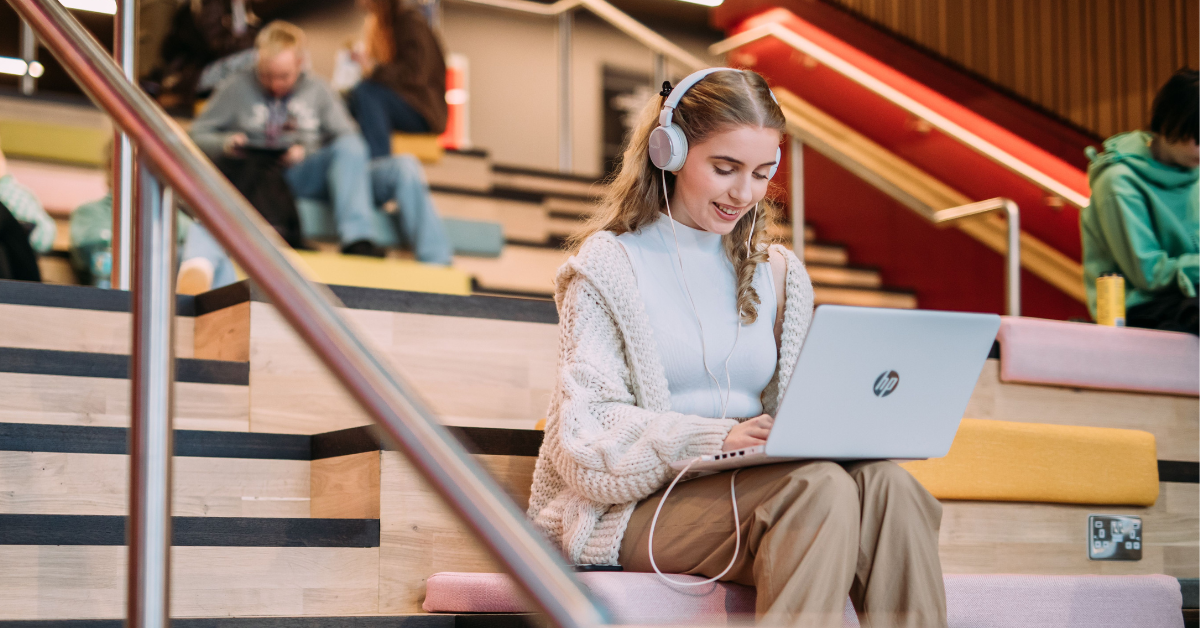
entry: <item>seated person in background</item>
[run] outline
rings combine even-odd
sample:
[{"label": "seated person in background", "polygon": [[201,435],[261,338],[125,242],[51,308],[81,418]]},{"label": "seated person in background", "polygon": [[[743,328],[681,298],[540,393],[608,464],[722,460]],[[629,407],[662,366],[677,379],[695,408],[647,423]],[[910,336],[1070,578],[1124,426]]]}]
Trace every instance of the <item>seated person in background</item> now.
[{"label": "seated person in background", "polygon": [[195,99],[206,95],[214,89],[221,80],[236,71],[252,66],[254,62],[253,46],[262,21],[250,8],[251,0],[187,0],[180,5],[171,21],[169,33],[162,41],[161,55],[161,67],[151,72],[143,83],[148,92],[158,97],[160,103],[164,108],[187,116],[191,115]]},{"label": "seated person in background", "polygon": [[[112,188],[112,143],[108,142],[103,152],[105,173],[109,191],[104,197],[84,204],[72,211],[69,222],[70,241],[69,246],[70,263],[81,283],[101,288],[111,288],[113,207]],[[192,222],[183,212],[177,212],[177,238],[181,244]]]},{"label": "seated person in background", "polygon": [[442,133],[445,129],[447,117],[446,90],[446,69],[442,47],[421,11],[404,0],[359,0],[359,4],[368,11],[364,26],[364,50],[356,55],[365,78],[352,89],[348,99],[351,111],[359,123],[373,159],[391,154],[391,135],[393,131],[409,133]]},{"label": "seated person in background", "polygon": [[1091,202],[1081,213],[1085,287],[1092,316],[1096,313],[1096,279],[1110,272],[1124,276],[1126,291],[1126,326],[1198,333],[1197,283],[1200,278],[1200,257],[1198,253],[1198,167],[1200,163],[1200,145],[1198,141],[1198,73],[1191,69],[1180,69],[1166,82],[1154,99],[1149,132],[1135,131],[1107,138],[1102,154],[1088,147]]},{"label": "seated person in background", "polygon": [[6,158],[0,149],[0,204],[3,204],[17,221],[24,224],[27,229],[32,228],[28,233],[28,242],[36,253],[41,254],[49,252],[53,246],[56,235],[56,223],[44,209],[41,203],[31,190],[20,184],[8,170]]},{"label": "seated person in background", "polygon": [[[233,75],[217,89],[204,111],[194,122],[189,133],[198,146],[213,159],[244,154],[246,150],[287,147],[281,157],[288,167],[284,176],[296,197],[331,201],[344,254],[384,257],[385,251],[375,242],[366,145],[340,99],[319,79],[304,71],[305,54],[303,30],[279,20],[265,27],[256,40],[258,59],[256,67]],[[216,260],[210,260],[209,274],[217,269]],[[204,238],[203,229],[192,229],[196,237]]]},{"label": "seated person in background", "polygon": [[418,261],[431,264],[447,265],[451,264],[453,251],[442,220],[433,204],[420,162],[413,155],[396,155],[373,159],[370,168],[373,195],[375,203],[382,206],[392,202],[396,205],[398,233],[402,245],[411,248]]},{"label": "seated person in background", "polygon": [[[374,203],[379,206],[395,203],[398,216],[399,235],[402,243],[411,247],[418,261],[434,264],[447,265],[451,263],[453,250],[445,233],[444,226],[432,203],[420,163],[411,155],[399,155],[373,160],[370,165],[371,192]],[[197,294],[234,283],[237,279],[233,263],[212,235],[198,225],[192,225],[182,249],[182,260],[176,292],[182,294]]]}]

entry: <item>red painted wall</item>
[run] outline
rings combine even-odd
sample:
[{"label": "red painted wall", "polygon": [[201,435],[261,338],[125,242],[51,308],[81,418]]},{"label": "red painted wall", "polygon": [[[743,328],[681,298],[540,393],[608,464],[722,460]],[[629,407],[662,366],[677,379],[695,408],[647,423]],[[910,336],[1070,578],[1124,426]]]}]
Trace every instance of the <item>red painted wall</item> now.
[{"label": "red painted wall", "polygon": [[[913,212],[818,153],[805,149],[806,222],[815,227],[818,239],[845,244],[854,263],[880,268],[885,285],[916,290],[919,307],[926,309],[1004,313],[1004,282],[1003,257],[955,228],[937,228]],[[1023,315],[1062,320],[1074,317],[1087,317],[1086,307],[1027,271],[1022,271]],[[781,182],[787,181],[787,163],[776,178]]]},{"label": "red painted wall", "polygon": [[1019,136],[1078,169],[1085,170],[1088,162],[1083,149],[1088,146],[1099,146],[1101,138],[945,60],[935,54],[918,47],[882,28],[864,21],[838,6],[812,0],[727,0],[710,11],[710,22],[719,30],[728,31],[747,18],[773,7],[783,8],[874,58]]}]

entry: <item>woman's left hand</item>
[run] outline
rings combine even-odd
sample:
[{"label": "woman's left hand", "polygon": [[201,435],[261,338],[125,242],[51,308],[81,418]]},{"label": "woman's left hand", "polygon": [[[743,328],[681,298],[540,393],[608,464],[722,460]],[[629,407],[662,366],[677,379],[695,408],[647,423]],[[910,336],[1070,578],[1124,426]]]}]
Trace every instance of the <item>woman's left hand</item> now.
[{"label": "woman's left hand", "polygon": [[722,451],[731,451],[764,444],[773,425],[773,417],[767,414],[763,414],[756,417],[745,420],[731,429],[722,446]]}]

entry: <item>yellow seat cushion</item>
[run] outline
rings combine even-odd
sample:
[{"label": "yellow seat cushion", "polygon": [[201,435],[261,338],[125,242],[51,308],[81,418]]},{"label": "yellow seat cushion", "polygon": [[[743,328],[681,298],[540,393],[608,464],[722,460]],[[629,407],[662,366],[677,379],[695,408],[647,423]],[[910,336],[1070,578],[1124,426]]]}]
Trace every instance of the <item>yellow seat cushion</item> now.
[{"label": "yellow seat cushion", "polygon": [[1157,499],[1159,488],[1155,437],[1150,433],[1134,430],[968,419],[963,419],[948,455],[943,458],[908,462],[901,464],[936,497],[940,499],[1152,506]]},{"label": "yellow seat cushion", "polygon": [[442,159],[444,150],[440,143],[439,136],[435,134],[418,134],[392,133],[392,154],[412,154],[424,163],[436,163]]}]

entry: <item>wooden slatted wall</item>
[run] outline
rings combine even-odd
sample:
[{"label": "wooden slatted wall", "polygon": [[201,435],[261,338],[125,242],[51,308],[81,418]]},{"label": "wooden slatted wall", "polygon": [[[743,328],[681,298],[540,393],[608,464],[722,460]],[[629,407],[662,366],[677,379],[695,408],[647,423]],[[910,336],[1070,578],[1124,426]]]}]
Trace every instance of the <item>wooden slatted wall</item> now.
[{"label": "wooden slatted wall", "polygon": [[824,0],[841,7],[1019,95],[1057,115],[1102,137],[1147,125],[1151,102],[1159,86],[1180,66],[1200,67],[1200,2],[1196,0]]}]

